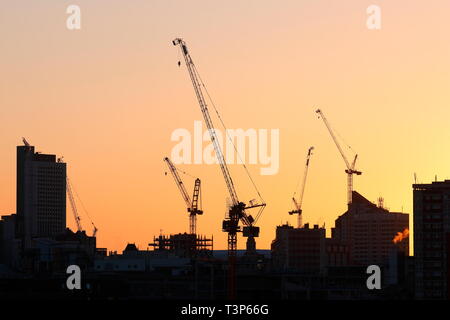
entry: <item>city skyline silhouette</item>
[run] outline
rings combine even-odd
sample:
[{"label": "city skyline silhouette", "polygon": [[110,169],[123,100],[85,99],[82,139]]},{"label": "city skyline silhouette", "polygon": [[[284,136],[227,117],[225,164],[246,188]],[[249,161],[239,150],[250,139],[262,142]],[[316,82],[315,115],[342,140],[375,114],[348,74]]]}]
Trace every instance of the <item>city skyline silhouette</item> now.
[{"label": "city skyline silhouette", "polygon": [[[286,3],[286,8],[275,10],[274,4],[255,8],[252,4],[233,4],[234,23],[229,19],[230,7],[211,3],[203,13],[194,7],[180,6],[198,18],[164,19],[171,9],[170,5],[143,5],[139,8],[124,4],[112,4],[107,9],[88,3],[80,4],[85,18],[80,31],[68,31],[63,22],[66,17],[63,5],[29,5],[37,10],[22,11],[20,6],[6,5],[9,14],[2,23],[9,28],[1,28],[5,41],[3,69],[6,75],[2,83],[5,93],[1,114],[4,123],[0,145],[2,184],[0,188],[1,215],[15,213],[15,147],[24,135],[41,151],[63,156],[68,165],[68,173],[99,228],[98,246],[121,251],[127,242],[134,242],[143,250],[153,235],[188,231],[184,205],[165,170],[161,158],[169,153],[176,142],[169,140],[172,132],[180,127],[192,131],[194,120],[202,120],[184,69],[178,66],[179,55],[169,42],[178,34],[188,40],[203,77],[229,128],[280,129],[280,171],[274,176],[258,176],[259,166],[248,165],[268,205],[260,221],[261,233],[257,245],[259,249],[268,249],[274,237],[275,226],[288,221],[294,226],[297,220],[286,213],[291,209],[291,196],[303,166],[304,151],[313,144],[316,148],[304,200],[304,222],[326,224],[328,237],[336,217],[346,211],[346,195],[344,166],[328,134],[314,113],[314,105],[323,108],[333,126],[359,154],[358,166],[365,174],[355,180],[355,189],[373,202],[381,195],[389,209],[411,214],[413,173],[424,183],[448,178],[449,153],[442,149],[440,141],[445,141],[448,97],[445,92],[448,81],[448,47],[442,31],[447,19],[438,19],[449,6],[443,0],[436,5],[440,10],[418,3],[411,3],[407,15],[401,5],[387,4],[383,5],[383,28],[376,32],[365,27],[366,9],[353,0],[344,6],[322,2],[311,4]],[[205,215],[197,222],[200,233],[214,236],[217,248],[225,249],[226,239],[220,224],[226,210],[226,190],[216,165],[179,165],[182,169],[202,178]],[[246,202],[253,197],[241,168],[232,165],[231,169]],[[210,13],[219,12],[209,32],[203,27],[211,24]],[[68,225],[74,230],[74,220],[68,215]],[[145,200],[158,194],[158,202]],[[244,248],[244,241],[238,241],[239,248]],[[416,24],[418,16],[424,23]]]}]

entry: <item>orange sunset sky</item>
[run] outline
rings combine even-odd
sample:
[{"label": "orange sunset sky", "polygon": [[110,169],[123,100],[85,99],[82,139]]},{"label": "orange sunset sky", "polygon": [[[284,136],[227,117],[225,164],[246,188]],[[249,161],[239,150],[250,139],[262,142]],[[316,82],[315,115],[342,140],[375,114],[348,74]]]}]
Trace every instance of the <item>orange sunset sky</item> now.
[{"label": "orange sunset sky", "polygon": [[[364,175],[355,178],[355,189],[373,202],[382,195],[389,210],[411,213],[413,173],[417,173],[419,183],[450,178],[449,124],[450,120],[450,1],[313,0],[275,1],[255,0],[231,1],[110,0],[106,1],[17,0],[0,2],[0,121],[0,215],[15,213],[15,187],[16,147],[24,136],[41,152],[63,156],[68,165],[68,175],[98,228],[98,246],[120,251],[131,241],[144,250],[155,235],[188,231],[188,217],[184,203],[162,159],[169,154],[176,143],[170,140],[171,133],[178,128],[193,130],[194,121],[202,118],[185,66],[178,67],[179,50],[170,43],[175,36],[185,38],[195,62],[228,128],[280,129],[280,169],[277,175],[263,176],[259,174],[260,165],[249,165],[250,170],[268,206],[258,223],[262,231],[256,247],[266,250],[274,238],[276,225],[288,221],[295,226],[296,218],[288,215],[298,178],[302,174],[307,148],[313,144],[315,151],[311,163],[303,206],[304,222],[326,224],[328,234],[336,218],[346,210],[346,178],[343,162],[324,125],[313,111],[320,106],[334,127],[359,155],[357,167]],[[214,249],[226,249],[226,236],[221,230],[227,194],[218,165],[186,165],[177,166],[202,180],[203,208],[205,214],[198,219],[198,233],[214,237]],[[230,169],[242,201],[256,197],[241,166],[232,164]],[[367,7],[374,3],[382,9],[382,30],[370,30],[366,27]],[[81,7],[81,30],[68,31],[66,8],[73,3]],[[88,219],[82,214],[82,225],[91,233]],[[194,179],[183,176],[190,193]],[[68,226],[74,227],[73,215],[67,210]],[[246,242],[239,236],[239,248],[243,248]]]}]

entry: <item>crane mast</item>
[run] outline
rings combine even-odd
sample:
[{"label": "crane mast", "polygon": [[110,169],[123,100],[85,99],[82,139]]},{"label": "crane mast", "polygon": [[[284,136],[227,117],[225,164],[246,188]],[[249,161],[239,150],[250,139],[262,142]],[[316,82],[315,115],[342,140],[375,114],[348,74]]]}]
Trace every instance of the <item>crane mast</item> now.
[{"label": "crane mast", "polygon": [[355,169],[356,162],[358,155],[356,154],[352,163],[350,164],[337,139],[328,121],[321,110],[317,108],[316,112],[323,121],[329,132],[335,144],[343,159],[345,163],[346,167],[345,173],[347,174],[347,203],[350,204],[352,203],[353,181],[353,174],[360,175],[363,173]]},{"label": "crane mast", "polygon": [[203,214],[203,211],[198,209],[200,196],[201,192],[201,181],[198,177],[195,181],[193,195],[191,207],[188,210],[190,214],[190,233],[192,234],[196,234],[197,214]]},{"label": "crane mast", "polygon": [[179,174],[177,169],[168,157],[165,157],[164,160],[166,163],[184,200],[186,204],[189,215],[189,225],[190,234],[196,234],[196,225],[197,215],[203,214],[203,211],[199,209],[199,202],[201,191],[201,181],[197,178],[195,181],[193,194],[192,201]]},{"label": "crane mast", "polygon": [[302,207],[303,199],[306,183],[309,166],[311,155],[312,157],[312,152],[314,148],[312,145],[308,150],[304,172],[302,184],[298,202],[293,195],[292,200],[294,204],[295,208],[295,209],[289,212],[290,215],[297,214],[298,214],[298,228],[300,228],[303,226],[302,219]]},{"label": "crane mast", "polygon": [[[244,210],[259,207],[264,208],[266,203],[258,204],[251,203],[249,207],[244,203],[239,201],[235,187],[218,140],[214,127],[213,122],[210,116],[204,94],[203,93],[201,80],[185,43],[180,37],[172,41],[174,46],[180,46],[196,96],[214,148],[228,191],[232,205],[228,212],[228,215],[222,223],[222,230],[228,234],[228,259],[229,263],[228,270],[228,294],[230,299],[234,299],[236,294],[235,290],[236,286],[235,284],[236,278],[235,270],[237,245],[237,232],[243,232],[243,236],[247,238],[247,252],[250,248],[254,251],[256,247],[254,238],[259,236],[259,227],[254,226],[255,219],[251,215],[247,215]],[[244,226],[242,230],[239,225],[239,221],[243,222]]]}]

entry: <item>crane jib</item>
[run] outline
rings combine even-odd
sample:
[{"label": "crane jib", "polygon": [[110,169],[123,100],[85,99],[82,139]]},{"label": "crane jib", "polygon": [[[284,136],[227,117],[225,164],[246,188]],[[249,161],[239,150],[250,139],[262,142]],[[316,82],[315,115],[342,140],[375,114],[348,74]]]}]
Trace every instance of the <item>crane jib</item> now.
[{"label": "crane jib", "polygon": [[[239,201],[232,177],[231,176],[217,138],[213,123],[207,107],[202,88],[204,85],[201,80],[200,76],[197,71],[194,63],[188,51],[186,44],[181,38],[178,38],[173,41],[173,45],[180,45],[182,53],[183,53],[187,69],[193,85],[194,89],[204,120],[209,132],[212,144],[213,144],[224,179],[234,207],[239,208],[240,213],[239,218],[247,225],[252,225],[256,219],[251,218],[249,219],[244,210],[257,206],[252,206],[247,207]],[[264,203],[261,207],[265,207]]]},{"label": "crane jib", "polygon": [[186,63],[198,100],[205,122],[208,128],[209,133],[218,158],[219,163],[232,201],[235,206],[239,202],[230,173],[226,165],[224,157],[217,139],[213,123],[208,111],[201,87],[201,83],[198,78],[194,63],[189,55],[186,45],[182,41],[181,39],[177,39],[173,41],[173,45],[180,44],[185,58]]}]

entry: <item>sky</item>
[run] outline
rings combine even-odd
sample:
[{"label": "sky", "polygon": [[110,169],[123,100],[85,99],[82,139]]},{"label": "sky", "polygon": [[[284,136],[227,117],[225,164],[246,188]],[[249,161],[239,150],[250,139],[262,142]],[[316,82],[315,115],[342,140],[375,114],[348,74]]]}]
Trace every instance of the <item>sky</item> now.
[{"label": "sky", "polygon": [[[450,43],[448,39],[450,2],[446,0],[423,1],[309,0],[186,1],[50,0],[32,1],[17,0],[0,2],[0,121],[0,215],[15,213],[15,149],[24,136],[39,151],[63,156],[68,165],[68,174],[85,207],[98,228],[98,246],[121,252],[130,241],[144,250],[156,235],[189,231],[188,215],[182,198],[162,159],[170,155],[176,143],[170,139],[173,132],[183,128],[193,132],[194,121],[201,121],[202,117],[186,68],[176,63],[183,57],[170,41],[179,36],[186,41],[196,65],[228,128],[279,130],[279,171],[273,175],[260,175],[261,164],[247,166],[268,206],[258,222],[262,232],[257,242],[258,249],[268,249],[275,236],[275,227],[283,223],[296,224],[296,218],[287,214],[292,208],[291,198],[302,175],[308,146],[314,147],[303,204],[304,222],[326,224],[328,236],[336,218],[346,211],[346,184],[345,165],[323,123],[314,112],[317,107],[321,108],[336,131],[353,149],[344,148],[351,159],[353,150],[358,154],[357,168],[364,173],[354,179],[355,190],[374,202],[381,196],[391,211],[412,213],[412,185],[415,172],[419,183],[450,178],[450,151],[445,145],[450,139],[448,127],[450,94]],[[194,183],[192,176],[201,178],[204,215],[198,218],[198,233],[214,237],[214,249],[226,249],[226,235],[220,229],[226,211],[227,191],[218,165],[180,164],[178,168],[191,174],[182,176],[190,193]],[[256,197],[241,165],[229,165],[242,202]],[[74,4],[81,8],[81,30],[68,30],[66,7]],[[377,4],[381,10],[381,30],[367,29],[367,7]],[[92,232],[88,218],[82,210],[81,221],[88,234]],[[75,228],[74,219],[68,210],[68,227]],[[243,248],[246,242],[239,236],[238,247]]]}]

